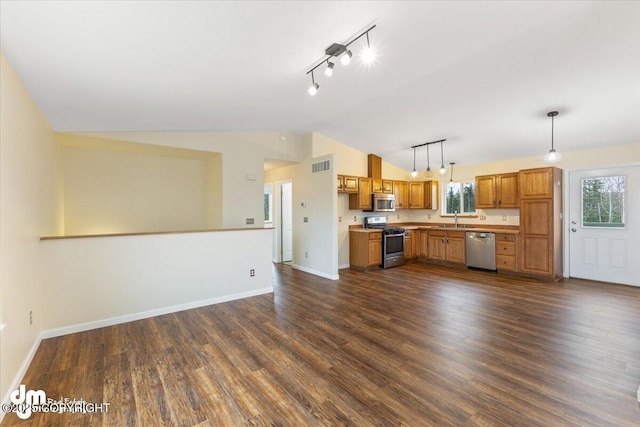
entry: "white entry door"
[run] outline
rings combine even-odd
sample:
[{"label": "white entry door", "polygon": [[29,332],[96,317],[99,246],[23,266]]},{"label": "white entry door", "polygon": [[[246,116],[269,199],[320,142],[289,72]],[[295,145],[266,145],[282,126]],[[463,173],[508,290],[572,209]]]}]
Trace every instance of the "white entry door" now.
[{"label": "white entry door", "polygon": [[281,204],[282,222],[281,226],[282,234],[282,262],[292,261],[293,222],[292,217],[292,182],[282,183],[281,190]]},{"label": "white entry door", "polygon": [[570,172],[569,177],[570,192],[568,221],[564,224],[569,227],[569,262],[570,276],[580,278],[631,285],[640,287],[640,165],[602,169]]}]

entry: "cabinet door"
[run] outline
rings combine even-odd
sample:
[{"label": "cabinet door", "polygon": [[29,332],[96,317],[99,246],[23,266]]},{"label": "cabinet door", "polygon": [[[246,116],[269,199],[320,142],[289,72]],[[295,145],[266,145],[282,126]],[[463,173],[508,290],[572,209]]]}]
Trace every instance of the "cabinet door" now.
[{"label": "cabinet door", "polygon": [[340,192],[344,192],[344,176],[340,175],[338,175],[337,178],[337,191]]},{"label": "cabinet door", "polygon": [[496,197],[496,179],[495,175],[491,175],[487,176],[476,176],[476,202],[475,204],[476,208],[488,209],[489,208],[497,208]]},{"label": "cabinet door", "polygon": [[429,232],[428,237],[428,259],[443,260],[443,262],[446,258],[445,249],[445,236],[443,231],[442,233],[436,232]]},{"label": "cabinet door", "polygon": [[465,241],[464,233],[457,233],[455,234],[447,233],[446,240],[446,260],[449,262],[456,263],[465,264],[466,260]]},{"label": "cabinet door", "polygon": [[380,179],[372,179],[372,192],[375,193],[381,193],[383,192],[382,185],[382,180]]},{"label": "cabinet door", "polygon": [[408,182],[409,192],[409,208],[414,209],[422,209],[424,205],[424,182]]},{"label": "cabinet door", "polygon": [[520,190],[520,199],[541,198],[551,198],[553,195],[553,168],[540,168],[536,169],[521,170],[519,174]]},{"label": "cabinet door", "polygon": [[519,208],[519,196],[518,198],[519,190],[518,180],[519,174],[517,173],[511,173],[507,174],[501,174],[496,176],[497,203],[499,208]]},{"label": "cabinet door", "polygon": [[393,181],[393,190],[395,197],[396,209],[403,209],[407,208],[408,196],[407,182],[401,181]]},{"label": "cabinet door", "polygon": [[424,258],[428,258],[428,234],[427,230],[421,230],[420,237],[420,249],[418,255],[419,257]]},{"label": "cabinet door", "polygon": [[358,201],[359,209],[365,209],[369,210],[372,209],[372,178],[364,178],[362,177],[358,179]]},{"label": "cabinet door", "polygon": [[532,200],[522,200],[521,205],[522,255],[521,260],[522,271],[530,273],[549,275],[553,274],[553,201],[550,199],[534,199]]},{"label": "cabinet door", "polygon": [[393,181],[387,180],[383,180],[382,183],[382,192],[386,194],[393,194]]},{"label": "cabinet door", "polygon": [[382,243],[381,239],[374,239],[369,241],[369,266],[374,266],[382,264]]},{"label": "cabinet door", "polygon": [[357,177],[349,176],[344,176],[343,179],[343,188],[345,192],[352,193],[357,193],[358,191],[358,179]]},{"label": "cabinet door", "polygon": [[407,232],[405,235],[405,248],[404,246],[405,253],[404,255],[406,259],[410,259],[414,258],[414,256],[413,237],[414,237],[412,232]]}]

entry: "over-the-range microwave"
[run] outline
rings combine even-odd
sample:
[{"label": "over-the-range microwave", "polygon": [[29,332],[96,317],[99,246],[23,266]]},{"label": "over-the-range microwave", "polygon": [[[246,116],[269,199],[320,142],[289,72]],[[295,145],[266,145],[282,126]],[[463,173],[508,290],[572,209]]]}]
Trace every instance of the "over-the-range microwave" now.
[{"label": "over-the-range microwave", "polygon": [[393,194],[374,193],[372,196],[372,211],[377,212],[391,212],[395,211],[395,195]]}]

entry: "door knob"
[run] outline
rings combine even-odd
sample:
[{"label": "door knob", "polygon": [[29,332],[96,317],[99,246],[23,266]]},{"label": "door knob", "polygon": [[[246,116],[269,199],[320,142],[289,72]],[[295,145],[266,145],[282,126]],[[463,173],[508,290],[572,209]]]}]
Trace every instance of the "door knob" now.
[{"label": "door knob", "polygon": [[577,223],[575,222],[577,221],[573,220],[572,219],[571,224],[575,225]]},{"label": "door knob", "polygon": [[576,232],[578,230],[575,228],[571,228],[572,233],[573,232]]}]

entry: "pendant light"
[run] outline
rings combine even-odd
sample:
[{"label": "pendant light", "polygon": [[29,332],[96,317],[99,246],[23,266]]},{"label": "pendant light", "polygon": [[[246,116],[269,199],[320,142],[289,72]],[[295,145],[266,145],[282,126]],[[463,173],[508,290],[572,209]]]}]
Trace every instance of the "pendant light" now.
[{"label": "pendant light", "polygon": [[556,111],[554,111],[547,113],[547,117],[551,117],[552,121],[552,130],[551,147],[550,151],[546,154],[544,158],[545,162],[551,163],[555,163],[561,159],[561,155],[554,149],[554,117],[560,114]]},{"label": "pendant light", "polygon": [[449,182],[453,183],[453,168],[455,164],[455,162],[450,162],[451,167],[450,176],[450,180]]},{"label": "pendant light", "polygon": [[446,169],[444,165],[443,149],[443,145],[441,140],[440,144],[441,146],[441,167],[439,170],[440,175],[443,176],[446,174]]},{"label": "pendant light", "polygon": [[428,165],[426,171],[425,169],[424,176],[427,178],[431,178],[433,175],[433,173],[430,168],[430,161],[429,150],[429,146],[427,143],[426,147],[427,155],[427,161]]},{"label": "pendant light", "polygon": [[416,148],[413,148],[414,153],[413,154],[413,170],[411,173],[411,177],[415,179],[417,177],[416,164]]}]

